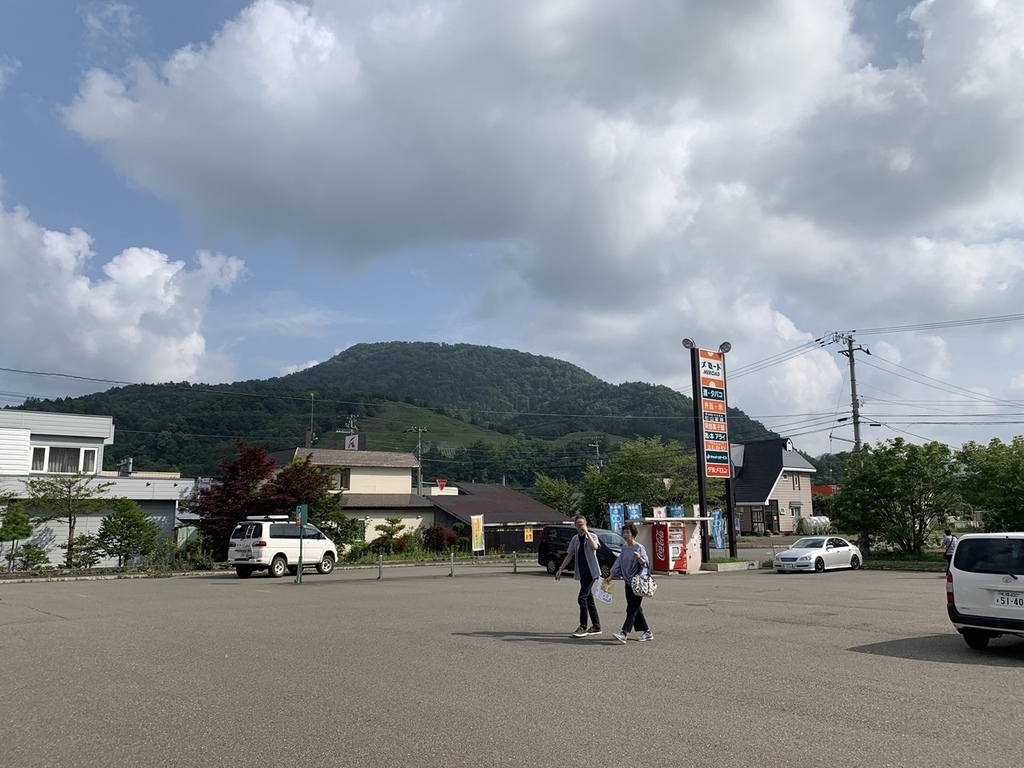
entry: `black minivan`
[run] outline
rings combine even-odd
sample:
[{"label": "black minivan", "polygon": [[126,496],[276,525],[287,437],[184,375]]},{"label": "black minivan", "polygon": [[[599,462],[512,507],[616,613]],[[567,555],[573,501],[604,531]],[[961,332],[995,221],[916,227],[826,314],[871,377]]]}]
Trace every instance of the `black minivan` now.
[{"label": "black minivan", "polygon": [[[554,574],[566,556],[568,544],[577,533],[575,527],[571,524],[549,525],[544,527],[538,550],[538,562],[545,567],[549,574]],[[590,532],[598,537],[600,546],[597,552],[597,557],[603,578],[608,576],[612,565],[625,545],[624,538],[610,530],[590,528]],[[570,565],[570,571],[575,564],[574,560]]]}]

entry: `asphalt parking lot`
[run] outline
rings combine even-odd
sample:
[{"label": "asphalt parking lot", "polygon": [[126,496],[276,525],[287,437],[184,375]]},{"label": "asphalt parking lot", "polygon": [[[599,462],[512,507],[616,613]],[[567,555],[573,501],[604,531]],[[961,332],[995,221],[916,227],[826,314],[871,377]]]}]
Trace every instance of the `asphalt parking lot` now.
[{"label": "asphalt parking lot", "polygon": [[657,595],[645,602],[655,642],[619,644],[610,636],[621,624],[623,603],[602,607],[604,636],[576,640],[568,636],[577,624],[574,581],[556,582],[537,566],[459,566],[453,579],[445,567],[389,568],[378,582],[376,569],[340,570],[329,576],[306,575],[303,584],[257,576],[243,581],[230,574],[159,579],[0,584],[0,646],[4,669],[0,710],[2,764],[24,766],[173,766],[311,764],[338,766],[769,766],[852,764],[871,766],[995,766],[1019,764],[1024,718],[1019,704],[1024,673],[1024,641],[1001,637],[984,653],[969,650],[944,616],[944,580],[935,574],[861,571],[785,576],[765,571],[662,577]]}]

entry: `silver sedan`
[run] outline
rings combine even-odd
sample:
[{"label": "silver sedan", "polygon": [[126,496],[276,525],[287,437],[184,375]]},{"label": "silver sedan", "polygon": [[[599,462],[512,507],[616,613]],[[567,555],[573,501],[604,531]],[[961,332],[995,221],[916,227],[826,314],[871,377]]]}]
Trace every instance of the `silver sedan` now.
[{"label": "silver sedan", "polygon": [[828,569],[841,568],[859,569],[863,561],[861,552],[857,546],[842,538],[834,536],[812,536],[799,539],[788,549],[775,555],[772,566],[780,573],[797,572],[812,572],[820,573]]}]

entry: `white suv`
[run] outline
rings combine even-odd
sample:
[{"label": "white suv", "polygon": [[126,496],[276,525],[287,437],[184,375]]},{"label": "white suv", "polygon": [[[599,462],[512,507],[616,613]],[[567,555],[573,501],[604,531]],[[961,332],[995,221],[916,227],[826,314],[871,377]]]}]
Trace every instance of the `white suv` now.
[{"label": "white suv", "polygon": [[956,544],[947,574],[947,609],[950,620],[972,649],[985,649],[991,639],[1007,633],[1024,637],[1024,532],[1007,533],[967,534],[960,537]]},{"label": "white suv", "polygon": [[[298,572],[300,536],[300,527],[285,515],[268,515],[247,518],[240,522],[230,536],[228,555],[228,560],[240,578],[248,578],[256,570],[267,570],[272,578],[282,577],[286,571],[294,575]],[[302,559],[303,568],[315,565],[318,573],[325,574],[333,571],[337,558],[337,551],[333,542],[315,526],[307,524],[301,528]]]}]

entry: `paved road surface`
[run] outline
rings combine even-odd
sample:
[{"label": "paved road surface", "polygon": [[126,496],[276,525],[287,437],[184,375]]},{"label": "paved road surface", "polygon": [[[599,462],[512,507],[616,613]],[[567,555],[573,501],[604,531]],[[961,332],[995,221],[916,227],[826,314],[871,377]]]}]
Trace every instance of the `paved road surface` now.
[{"label": "paved road surface", "polygon": [[820,766],[1007,766],[1021,763],[1023,641],[1003,638],[984,653],[970,651],[944,618],[944,581],[935,574],[860,571],[782,576],[766,571],[663,577],[656,597],[646,602],[656,641],[619,645],[610,636],[621,620],[621,602],[604,609],[604,637],[572,640],[576,620],[574,581],[555,582],[538,567],[461,566],[453,580],[445,567],[393,568],[378,582],[375,569],[338,571],[327,578],[310,574],[300,587],[288,579],[218,575],[151,580],[0,584],[2,765],[15,766],[256,766],[263,765],[386,766]]}]

